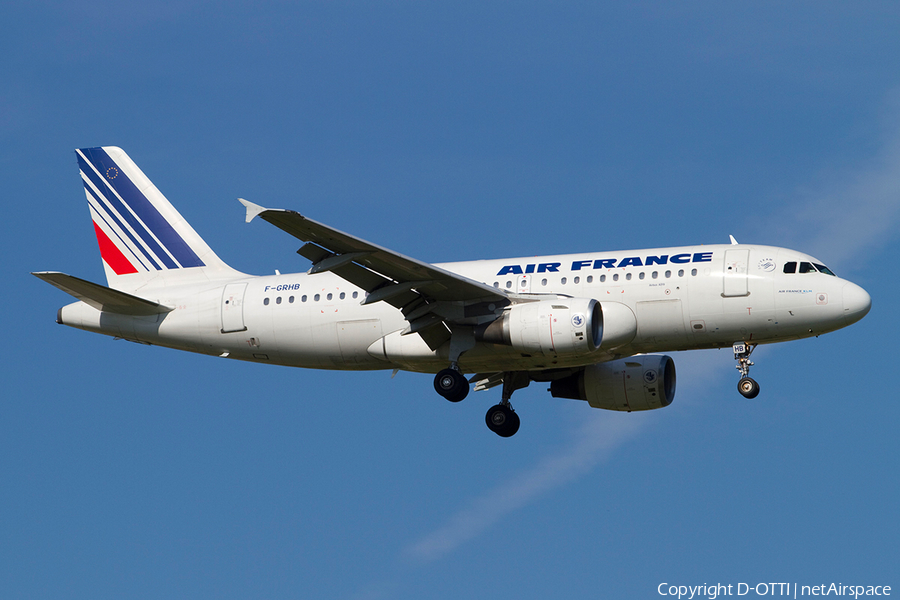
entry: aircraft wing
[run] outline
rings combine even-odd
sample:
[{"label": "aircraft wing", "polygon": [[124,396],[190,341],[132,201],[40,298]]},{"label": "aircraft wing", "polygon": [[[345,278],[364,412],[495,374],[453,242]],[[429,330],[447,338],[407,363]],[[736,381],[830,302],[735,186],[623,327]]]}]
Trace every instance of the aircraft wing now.
[{"label": "aircraft wing", "polygon": [[[294,211],[281,209],[268,209],[243,199],[238,199],[247,209],[246,222],[257,216],[306,243],[297,253],[313,262],[310,274],[330,271],[369,293],[362,304],[385,301],[403,311],[410,325],[405,333],[419,332],[432,349],[449,339],[449,331],[436,332],[434,328],[444,322],[449,326],[473,316],[478,312],[477,305],[493,303],[501,306],[510,302],[504,291],[366,241],[308,218]],[[455,305],[456,311],[447,305]]]}]

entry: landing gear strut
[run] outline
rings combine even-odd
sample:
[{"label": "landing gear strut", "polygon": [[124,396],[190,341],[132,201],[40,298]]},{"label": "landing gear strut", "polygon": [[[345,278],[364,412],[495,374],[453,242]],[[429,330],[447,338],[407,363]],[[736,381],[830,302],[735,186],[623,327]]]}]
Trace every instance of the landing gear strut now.
[{"label": "landing gear strut", "polygon": [[438,394],[452,402],[460,402],[469,394],[469,382],[461,372],[458,366],[459,357],[466,351],[475,346],[473,327],[460,327],[453,331],[450,342],[450,367],[438,372],[434,380],[434,387]]},{"label": "landing gear strut", "polygon": [[751,399],[756,397],[760,391],[760,386],[755,380],[749,377],[749,369],[755,364],[749,358],[757,344],[748,344],[744,342],[737,342],[733,344],[734,357],[738,362],[737,368],[741,374],[741,378],[738,384],[738,391],[746,398]]},{"label": "landing gear strut", "polygon": [[503,384],[501,402],[488,410],[485,419],[488,428],[501,437],[511,437],[519,430],[520,420],[512,407],[509,399],[514,391],[528,386],[531,381],[526,372],[504,372],[503,377]]}]

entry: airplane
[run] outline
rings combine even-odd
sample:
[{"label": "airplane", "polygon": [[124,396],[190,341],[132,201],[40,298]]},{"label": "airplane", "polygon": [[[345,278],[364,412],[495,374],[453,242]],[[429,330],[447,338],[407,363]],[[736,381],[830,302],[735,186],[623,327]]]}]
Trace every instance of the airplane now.
[{"label": "airplane", "polygon": [[107,287],[56,271],[32,274],[78,299],[58,310],[57,323],[139,343],[252,362],[318,369],[408,371],[434,374],[434,389],[445,399],[458,403],[470,392],[501,386],[501,400],[486,413],[487,428],[504,438],[516,434],[521,422],[510,401],[512,393],[534,382],[548,383],[551,396],[586,401],[590,407],[629,412],[662,408],[673,402],[676,384],[675,362],[662,352],[732,347],[739,374],[738,391],[747,398],[757,397],[760,387],[749,375],[752,351],[759,345],[818,336],[856,323],[870,311],[871,297],[862,287],[836,276],[821,260],[787,248],[732,243],[433,264],[419,261],[308,218],[292,210],[266,208],[243,199],[247,222],[260,218],[303,242],[297,253],[312,263],[307,272],[253,277],[233,269],[220,259],[121,148],[110,146],[75,150],[107,281]]}]

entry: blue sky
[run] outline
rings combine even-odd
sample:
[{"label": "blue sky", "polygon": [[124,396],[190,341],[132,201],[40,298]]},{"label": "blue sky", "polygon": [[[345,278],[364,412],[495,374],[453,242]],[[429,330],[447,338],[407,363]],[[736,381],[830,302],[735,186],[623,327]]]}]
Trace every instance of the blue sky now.
[{"label": "blue sky", "polygon": [[[0,419],[0,590],[9,598],[654,598],[659,584],[790,582],[900,586],[896,348],[898,283],[891,258],[900,250],[900,10],[895,3],[526,3],[522,2],[275,2],[237,3],[11,2],[1,7],[0,176],[7,196],[1,243],[8,312]],[[757,349],[752,373],[763,388],[757,400],[742,399],[729,350],[674,354],[680,377],[674,405],[645,414],[612,414],[551,396],[537,383],[515,394],[522,430],[508,441],[489,433],[482,420],[499,391],[475,393],[456,406],[434,395],[430,375],[322,372],[244,364],[130,344],[55,325],[55,312],[69,298],[27,273],[55,269],[102,283],[103,273],[72,150],[95,145],[121,145],[225,261],[248,273],[306,271],[295,239],[259,221],[246,226],[237,197],[288,208],[421,260],[442,261],[728,242],[771,244],[809,252],[871,293],[874,309],[860,324],[822,337]]]}]

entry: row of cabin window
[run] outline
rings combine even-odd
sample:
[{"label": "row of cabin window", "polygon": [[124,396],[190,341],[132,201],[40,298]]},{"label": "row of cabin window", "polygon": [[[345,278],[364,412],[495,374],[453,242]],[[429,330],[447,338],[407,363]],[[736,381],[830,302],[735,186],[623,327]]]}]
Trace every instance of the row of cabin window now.
[{"label": "row of cabin window", "polygon": [[[652,279],[659,279],[659,271],[654,271],[650,274]],[[633,277],[633,273],[629,272],[625,274],[625,280],[630,281]],[[599,281],[603,283],[607,281],[607,275],[604,274],[599,276]],[[637,275],[639,280],[644,280],[646,276],[646,272],[641,272]],[[619,281],[620,275],[616,273],[612,275],[612,281],[616,282]],[[581,281],[580,275],[573,278],[573,284],[579,284]],[[586,283],[593,283],[594,276],[590,275],[586,277]],[[682,269],[677,272],[677,277],[684,277],[686,272]],[[568,280],[565,276],[560,279],[560,285],[566,285]],[[664,274],[665,278],[671,278],[673,274],[669,269]],[[548,286],[548,279],[544,278],[540,281],[542,286]],[[512,288],[512,280],[507,280],[506,285],[507,290]],[[691,275],[695,276],[699,275],[697,269],[692,269]],[[500,283],[495,281],[492,285],[496,288],[500,287]],[[528,284],[523,278],[521,286],[524,287]]]},{"label": "row of cabin window", "polygon": [[[331,292],[326,295],[326,301],[331,301],[335,297]],[[321,294],[315,294],[312,301],[317,302],[321,300]],[[304,303],[308,301],[308,295],[302,295],[299,300]],[[340,301],[346,299],[346,292],[340,292],[339,297]],[[270,304],[270,298],[267,297],[263,299],[263,304],[267,306]],[[295,303],[295,296],[288,296],[288,303]],[[276,304],[282,304],[282,297],[278,296],[275,300]],[[358,292],[354,291],[350,296],[354,299],[358,298]]]}]

